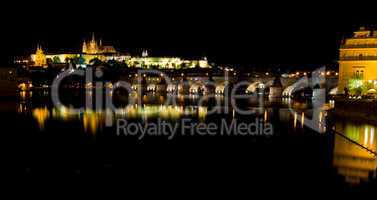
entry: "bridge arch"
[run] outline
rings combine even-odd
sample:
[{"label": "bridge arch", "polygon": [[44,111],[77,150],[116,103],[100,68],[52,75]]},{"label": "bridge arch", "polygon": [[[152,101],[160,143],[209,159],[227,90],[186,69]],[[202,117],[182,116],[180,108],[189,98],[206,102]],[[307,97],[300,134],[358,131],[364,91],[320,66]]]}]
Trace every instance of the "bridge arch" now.
[{"label": "bridge arch", "polygon": [[309,78],[305,77],[303,78],[291,85],[284,89],[282,95],[283,93],[283,97],[290,97],[296,92],[304,89],[308,87],[309,87],[308,79]]},{"label": "bridge arch", "polygon": [[152,83],[150,84],[148,84],[147,87],[147,91],[150,92],[155,92],[157,89],[156,84]]},{"label": "bridge arch", "polygon": [[206,86],[204,82],[200,81],[197,81],[192,83],[189,89],[189,93],[192,94],[206,94],[208,92],[208,88]]},{"label": "bridge arch", "polygon": [[167,92],[172,93],[177,92],[179,88],[178,84],[171,83],[167,85]]},{"label": "bridge arch", "polygon": [[338,94],[338,87],[336,87],[331,89],[330,88],[329,95],[334,95]]},{"label": "bridge arch", "polygon": [[217,83],[215,89],[215,94],[224,94],[225,89],[226,85],[226,83],[224,82],[219,82],[221,83]]},{"label": "bridge arch", "polygon": [[257,89],[265,89],[271,87],[273,84],[273,80],[270,80],[266,82],[258,81],[251,83],[246,89],[245,93],[253,93],[257,91]]},{"label": "bridge arch", "polygon": [[246,89],[245,93],[252,93],[256,92],[258,88],[265,88],[265,86],[262,82],[256,81],[258,82],[251,83]]}]

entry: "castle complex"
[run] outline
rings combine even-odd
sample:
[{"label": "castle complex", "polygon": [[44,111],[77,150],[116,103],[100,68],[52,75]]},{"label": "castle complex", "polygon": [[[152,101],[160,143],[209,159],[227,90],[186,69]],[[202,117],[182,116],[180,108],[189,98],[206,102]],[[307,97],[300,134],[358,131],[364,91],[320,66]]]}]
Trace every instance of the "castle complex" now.
[{"label": "castle complex", "polygon": [[[210,66],[205,58],[197,60],[190,60],[184,59],[177,57],[150,57],[145,49],[140,56],[135,56],[133,57],[126,53],[122,53],[117,51],[114,46],[107,45],[103,45],[101,40],[97,41],[94,34],[93,34],[90,41],[83,41],[82,48],[81,52],[77,53],[69,53],[55,54],[50,52],[46,53],[43,51],[42,47],[38,45],[36,52],[29,57],[31,58],[27,60],[28,66],[38,67],[42,67],[46,68],[49,63],[57,64],[62,63],[67,63],[76,60],[76,64],[82,67],[86,67],[86,65],[90,65],[94,59],[98,59],[101,61],[105,62],[113,60],[126,63],[129,67],[152,68],[169,69],[192,68],[196,67],[205,68],[209,68]],[[18,60],[15,62],[23,62],[26,60]]]},{"label": "castle complex", "polygon": [[103,46],[102,44],[102,40],[100,40],[98,44],[96,40],[94,35],[93,33],[91,41],[88,43],[87,44],[85,40],[83,43],[82,48],[82,53],[85,54],[90,54],[94,55],[103,54],[115,54],[117,53],[114,47],[112,46]]},{"label": "castle complex", "polygon": [[34,66],[45,66],[47,63],[46,55],[44,53],[41,47],[39,46],[38,45],[36,52],[34,56]]}]

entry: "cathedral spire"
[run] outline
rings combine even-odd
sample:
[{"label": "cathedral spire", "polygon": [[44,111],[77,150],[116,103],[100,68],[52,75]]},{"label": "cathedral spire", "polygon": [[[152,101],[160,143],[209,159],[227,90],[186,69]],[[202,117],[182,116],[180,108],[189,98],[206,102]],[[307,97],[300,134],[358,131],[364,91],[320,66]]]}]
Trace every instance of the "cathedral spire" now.
[{"label": "cathedral spire", "polygon": [[95,35],[93,31],[92,34],[92,42],[95,42]]},{"label": "cathedral spire", "polygon": [[34,66],[45,66],[47,64],[46,57],[45,52],[44,54],[42,47],[38,43],[37,48],[34,58]]},{"label": "cathedral spire", "polygon": [[92,36],[92,38],[90,42],[87,44],[86,45],[86,49],[85,47],[86,53],[91,54],[97,54],[99,51],[98,44],[96,40],[95,39],[95,35],[93,31]]},{"label": "cathedral spire", "polygon": [[84,39],[82,49],[82,53],[87,53],[87,47],[86,42]]}]

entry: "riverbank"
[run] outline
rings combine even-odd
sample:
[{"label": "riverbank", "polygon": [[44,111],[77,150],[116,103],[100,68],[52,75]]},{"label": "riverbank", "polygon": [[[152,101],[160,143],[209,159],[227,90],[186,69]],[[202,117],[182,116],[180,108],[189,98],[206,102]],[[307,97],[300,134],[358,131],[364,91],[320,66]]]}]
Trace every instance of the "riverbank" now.
[{"label": "riverbank", "polygon": [[356,121],[361,121],[369,123],[377,124],[377,100],[369,99],[336,99],[335,102],[335,110],[334,108],[333,113],[336,117],[347,118],[351,118],[355,120]]}]

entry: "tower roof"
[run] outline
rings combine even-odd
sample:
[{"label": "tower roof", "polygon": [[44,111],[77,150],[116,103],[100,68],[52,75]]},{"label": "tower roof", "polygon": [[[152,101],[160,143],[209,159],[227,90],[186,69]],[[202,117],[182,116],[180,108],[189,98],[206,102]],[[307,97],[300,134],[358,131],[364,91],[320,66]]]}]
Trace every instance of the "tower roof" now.
[{"label": "tower roof", "polygon": [[92,41],[95,41],[95,35],[93,31],[92,34]]}]

